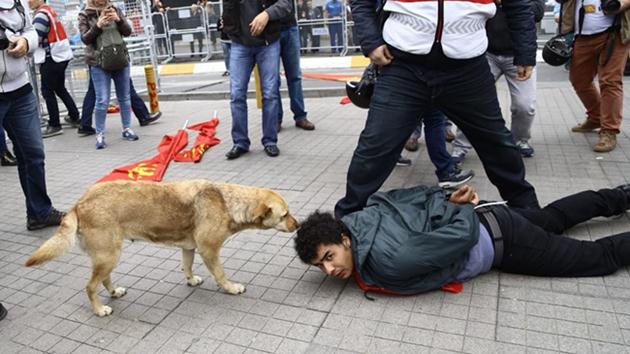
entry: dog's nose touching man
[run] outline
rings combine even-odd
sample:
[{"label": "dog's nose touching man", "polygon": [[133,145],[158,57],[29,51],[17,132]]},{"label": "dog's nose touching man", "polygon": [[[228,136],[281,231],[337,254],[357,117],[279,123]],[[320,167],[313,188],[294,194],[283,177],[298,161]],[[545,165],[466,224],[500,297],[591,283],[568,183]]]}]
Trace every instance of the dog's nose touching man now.
[{"label": "dog's nose touching man", "polygon": [[203,279],[191,271],[196,250],[218,284],[227,294],[242,294],[247,289],[241,284],[232,282],[227,279],[219,258],[222,245],[232,235],[246,229],[273,229],[284,232],[295,232],[299,224],[291,214],[287,203],[280,194],[269,189],[197,180],[186,181],[165,183],[121,181],[99,183],[90,188],[67,213],[55,234],[40,247],[26,262],[27,267],[38,265],[62,255],[77,242],[92,260],[92,274],[86,286],[86,291],[94,312],[98,317],[112,314],[112,307],[101,304],[98,294],[99,284],[103,285],[112,298],[118,298],[125,295],[127,290],[114,285],[110,275],[120,259],[125,240],[140,240],[182,248],[182,267],[187,284],[191,286],[201,285]]}]

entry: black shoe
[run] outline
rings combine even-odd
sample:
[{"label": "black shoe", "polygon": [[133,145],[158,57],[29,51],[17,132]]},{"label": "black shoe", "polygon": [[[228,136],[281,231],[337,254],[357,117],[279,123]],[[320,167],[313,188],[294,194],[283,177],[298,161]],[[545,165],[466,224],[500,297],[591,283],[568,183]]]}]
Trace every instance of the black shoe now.
[{"label": "black shoe", "polygon": [[443,178],[439,178],[438,186],[442,188],[449,189],[455,188],[467,182],[474,177],[474,171],[468,170],[463,171],[458,169],[456,169],[447,176]]},{"label": "black shoe", "polygon": [[63,131],[60,125],[59,127],[48,126],[42,132],[42,136],[43,138],[47,138],[58,135],[63,134]]},{"label": "black shoe", "polygon": [[87,127],[82,126],[78,128],[77,133],[81,136],[88,136],[96,134],[96,133],[95,129],[89,126]]},{"label": "black shoe", "polygon": [[248,150],[247,150],[235,145],[225,156],[226,156],[228,160],[239,158],[242,155],[248,152]]},{"label": "black shoe", "polygon": [[8,312],[6,308],[0,303],[0,320],[4,319],[6,316]]},{"label": "black shoe", "polygon": [[78,128],[80,125],[80,119],[73,119],[69,116],[65,116],[67,117],[64,117],[64,121],[73,128]]},{"label": "black shoe", "polygon": [[226,77],[230,75],[230,72],[229,71],[225,71],[222,75],[224,77]]},{"label": "black shoe", "polygon": [[411,159],[408,159],[401,156],[399,156],[396,164],[399,166],[410,166],[412,163]]},{"label": "black shoe", "polygon": [[278,156],[280,152],[277,146],[275,145],[269,145],[264,147],[264,150],[267,155],[271,157],[276,157]]},{"label": "black shoe", "polygon": [[3,166],[15,166],[17,165],[17,161],[15,157],[7,150],[8,151],[1,152],[0,155],[0,165]]},{"label": "black shoe", "polygon": [[139,122],[140,126],[146,126],[156,121],[161,117],[162,113],[163,112],[155,112],[157,113],[150,114],[149,118],[146,118],[142,120]]},{"label": "black shoe", "polygon": [[51,226],[59,226],[62,220],[65,215],[65,213],[52,208],[51,212],[45,217],[41,219],[27,218],[27,229],[33,231],[31,230],[36,230]]}]

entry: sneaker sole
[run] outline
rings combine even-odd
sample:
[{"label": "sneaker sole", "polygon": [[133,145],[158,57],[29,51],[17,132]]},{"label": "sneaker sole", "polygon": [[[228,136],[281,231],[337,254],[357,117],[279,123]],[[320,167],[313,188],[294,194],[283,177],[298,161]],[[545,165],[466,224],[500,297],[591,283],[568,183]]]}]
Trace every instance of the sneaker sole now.
[{"label": "sneaker sole", "polygon": [[472,176],[470,176],[463,180],[454,182],[452,181],[440,182],[439,181],[438,186],[445,189],[453,189],[471,180],[474,176],[470,175]]},{"label": "sneaker sole", "polygon": [[42,134],[42,137],[43,139],[59,135],[63,134],[63,130],[50,134]]}]

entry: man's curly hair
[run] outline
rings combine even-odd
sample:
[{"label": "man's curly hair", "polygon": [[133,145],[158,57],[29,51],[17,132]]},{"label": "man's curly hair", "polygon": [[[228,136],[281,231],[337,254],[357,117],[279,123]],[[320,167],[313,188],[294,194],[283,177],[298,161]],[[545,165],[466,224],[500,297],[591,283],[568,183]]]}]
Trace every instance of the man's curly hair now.
[{"label": "man's curly hair", "polygon": [[331,213],[322,213],[317,211],[308,216],[306,220],[300,223],[300,227],[294,240],[294,246],[296,251],[302,262],[309,264],[315,259],[319,245],[338,244],[342,244],[342,233],[349,235],[348,231],[342,222],[335,219]]}]

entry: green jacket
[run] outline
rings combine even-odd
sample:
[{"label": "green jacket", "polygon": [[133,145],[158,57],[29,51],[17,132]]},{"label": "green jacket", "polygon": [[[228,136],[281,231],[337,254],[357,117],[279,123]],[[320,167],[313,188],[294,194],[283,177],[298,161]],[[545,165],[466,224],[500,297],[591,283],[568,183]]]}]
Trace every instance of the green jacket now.
[{"label": "green jacket", "polygon": [[[575,17],[575,9],[576,3],[580,0],[567,0],[562,2],[562,6],[561,33],[565,34],[566,33],[574,32],[576,18]],[[627,44],[630,40],[630,11],[627,10],[620,14],[620,31],[621,39],[622,43]]]},{"label": "green jacket", "polygon": [[471,204],[461,205],[448,202],[442,188],[419,186],[411,189],[401,189],[377,193],[371,196],[363,210],[345,216],[342,221],[351,234],[355,273],[359,276],[361,281],[381,291],[410,294],[433,290],[453,281],[462,270],[467,261],[470,249],[479,241],[479,220]]}]

